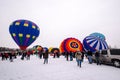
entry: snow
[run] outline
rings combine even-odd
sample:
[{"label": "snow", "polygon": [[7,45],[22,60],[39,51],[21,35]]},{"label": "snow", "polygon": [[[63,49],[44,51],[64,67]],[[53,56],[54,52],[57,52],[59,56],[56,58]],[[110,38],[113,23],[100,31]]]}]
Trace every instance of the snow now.
[{"label": "snow", "polygon": [[21,60],[20,57],[19,57],[12,62],[8,61],[10,60],[2,61],[0,59],[0,80],[120,80],[120,74],[119,76],[120,70],[120,68],[112,67],[114,66],[102,65],[96,65],[95,63],[91,64],[90,65],[85,57],[85,59],[83,63],[81,68],[77,66],[76,60],[75,59],[72,61],[65,61],[67,60],[63,57],[65,56],[60,56],[60,58],[52,58],[52,56],[49,57],[49,63],[47,64],[43,64],[43,59],[39,59],[38,57],[34,55],[33,57],[32,55],[30,60]]}]

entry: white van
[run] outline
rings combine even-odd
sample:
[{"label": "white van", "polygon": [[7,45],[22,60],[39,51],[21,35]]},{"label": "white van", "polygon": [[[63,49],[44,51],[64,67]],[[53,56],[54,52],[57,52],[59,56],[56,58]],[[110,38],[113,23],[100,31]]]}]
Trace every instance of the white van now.
[{"label": "white van", "polygon": [[[111,64],[116,67],[120,67],[120,49],[107,49],[109,50],[104,50],[100,52],[100,55],[101,63],[106,64]],[[95,56],[93,54],[93,61],[95,61]]]}]

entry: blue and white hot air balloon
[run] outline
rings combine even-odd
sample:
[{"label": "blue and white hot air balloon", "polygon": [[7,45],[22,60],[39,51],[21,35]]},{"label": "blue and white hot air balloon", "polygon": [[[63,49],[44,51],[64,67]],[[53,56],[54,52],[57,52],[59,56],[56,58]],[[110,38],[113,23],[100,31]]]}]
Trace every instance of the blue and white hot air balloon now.
[{"label": "blue and white hot air balloon", "polygon": [[83,41],[83,45],[85,49],[85,50],[89,50],[93,52],[97,51],[104,50],[108,49],[108,46],[105,40],[95,36],[89,36],[85,37]]}]

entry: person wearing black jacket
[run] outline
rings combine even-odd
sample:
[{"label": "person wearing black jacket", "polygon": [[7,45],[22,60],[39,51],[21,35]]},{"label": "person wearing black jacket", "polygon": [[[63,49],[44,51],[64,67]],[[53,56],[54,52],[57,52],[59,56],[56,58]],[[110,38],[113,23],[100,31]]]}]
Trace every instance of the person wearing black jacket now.
[{"label": "person wearing black jacket", "polygon": [[49,56],[48,50],[44,50],[43,52],[44,64],[48,64],[48,60]]},{"label": "person wearing black jacket", "polygon": [[87,57],[90,64],[92,64],[92,52],[89,50],[87,53]]},{"label": "person wearing black jacket", "polygon": [[99,51],[96,51],[95,55],[96,63],[97,65],[101,65],[100,55]]}]

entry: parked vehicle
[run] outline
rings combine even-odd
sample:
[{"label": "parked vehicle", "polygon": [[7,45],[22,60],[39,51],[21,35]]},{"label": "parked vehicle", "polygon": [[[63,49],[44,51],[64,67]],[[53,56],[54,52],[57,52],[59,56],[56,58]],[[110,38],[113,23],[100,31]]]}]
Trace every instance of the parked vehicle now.
[{"label": "parked vehicle", "polygon": [[[100,57],[101,63],[106,64],[110,64],[116,67],[120,67],[120,49],[107,49],[109,50],[104,50],[100,52]],[[95,58],[94,54],[92,58],[93,60],[95,63]]]}]

